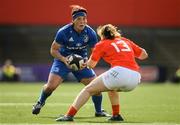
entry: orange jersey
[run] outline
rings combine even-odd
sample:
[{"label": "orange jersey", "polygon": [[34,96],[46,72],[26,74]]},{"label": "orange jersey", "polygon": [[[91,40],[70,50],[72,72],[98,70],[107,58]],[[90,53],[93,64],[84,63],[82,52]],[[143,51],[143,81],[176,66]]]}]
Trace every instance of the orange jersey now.
[{"label": "orange jersey", "polygon": [[102,58],[113,67],[116,66],[120,66],[124,67],[137,71],[139,70],[139,67],[135,60],[135,57],[139,57],[142,51],[142,48],[137,45],[128,39],[127,39],[123,37],[119,38],[118,37],[113,40],[102,40],[96,44],[95,48],[94,48],[92,53],[91,55],[91,59],[94,61],[99,61],[100,58]]}]

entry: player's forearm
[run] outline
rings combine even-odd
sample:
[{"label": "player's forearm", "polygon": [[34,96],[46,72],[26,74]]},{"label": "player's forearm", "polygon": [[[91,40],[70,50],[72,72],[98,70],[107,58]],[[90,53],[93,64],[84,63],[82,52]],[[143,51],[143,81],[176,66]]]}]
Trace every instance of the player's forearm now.
[{"label": "player's forearm", "polygon": [[65,57],[60,54],[58,50],[54,50],[52,48],[50,52],[51,54],[54,58],[59,59],[59,60],[64,62],[65,58]]},{"label": "player's forearm", "polygon": [[92,60],[91,57],[87,62],[87,67],[90,68],[94,68],[96,66],[97,62]]}]

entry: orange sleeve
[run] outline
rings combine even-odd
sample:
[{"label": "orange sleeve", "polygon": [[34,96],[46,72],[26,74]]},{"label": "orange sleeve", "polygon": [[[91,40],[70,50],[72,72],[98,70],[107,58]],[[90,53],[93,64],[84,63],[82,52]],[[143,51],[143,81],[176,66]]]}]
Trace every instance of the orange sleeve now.
[{"label": "orange sleeve", "polygon": [[138,46],[138,45],[131,41],[130,42],[131,46],[134,52],[135,57],[138,58],[140,55],[142,51],[142,48]]},{"label": "orange sleeve", "polygon": [[96,44],[92,52],[91,57],[92,60],[98,62],[101,57],[103,56],[103,44],[101,44],[100,42]]}]

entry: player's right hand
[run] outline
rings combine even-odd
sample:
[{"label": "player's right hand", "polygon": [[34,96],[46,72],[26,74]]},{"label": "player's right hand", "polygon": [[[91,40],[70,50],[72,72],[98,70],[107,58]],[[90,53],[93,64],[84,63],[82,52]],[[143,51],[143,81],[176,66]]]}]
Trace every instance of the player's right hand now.
[{"label": "player's right hand", "polygon": [[64,62],[67,67],[70,68],[69,63],[69,61],[67,57],[64,57],[60,60],[63,62]]}]

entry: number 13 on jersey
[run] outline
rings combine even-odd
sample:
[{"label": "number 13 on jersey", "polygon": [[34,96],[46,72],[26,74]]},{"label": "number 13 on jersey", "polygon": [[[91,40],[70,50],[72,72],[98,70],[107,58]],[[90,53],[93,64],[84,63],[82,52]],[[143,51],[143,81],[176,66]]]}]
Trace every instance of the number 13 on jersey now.
[{"label": "number 13 on jersey", "polygon": [[122,51],[123,52],[128,52],[132,50],[130,48],[125,41],[121,40],[120,40],[115,43],[111,43],[111,44],[115,49],[117,53],[118,51],[118,53]]}]

